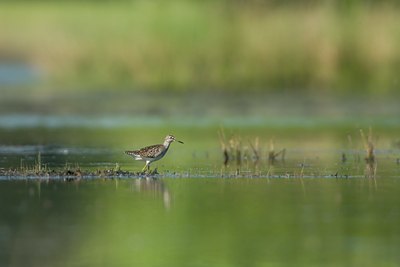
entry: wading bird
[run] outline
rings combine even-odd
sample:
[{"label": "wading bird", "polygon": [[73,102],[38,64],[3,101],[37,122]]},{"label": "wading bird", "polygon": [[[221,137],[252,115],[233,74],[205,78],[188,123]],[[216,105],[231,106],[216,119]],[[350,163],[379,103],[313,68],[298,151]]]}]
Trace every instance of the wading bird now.
[{"label": "wading bird", "polygon": [[145,147],[138,150],[129,151],[125,151],[125,153],[131,156],[136,160],[145,161],[146,163],[143,169],[142,168],[142,173],[147,168],[148,171],[150,168],[150,164],[155,161],[159,160],[164,157],[168,150],[171,143],[175,141],[176,141],[183,144],[183,142],[178,140],[172,135],[166,135],[165,139],[163,144],[158,144]]}]

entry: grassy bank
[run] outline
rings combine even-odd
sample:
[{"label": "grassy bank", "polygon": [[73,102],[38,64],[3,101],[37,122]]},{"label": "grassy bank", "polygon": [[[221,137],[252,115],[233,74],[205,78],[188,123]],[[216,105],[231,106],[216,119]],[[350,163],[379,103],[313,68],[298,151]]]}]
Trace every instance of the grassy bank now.
[{"label": "grassy bank", "polygon": [[369,7],[360,5],[347,10],[330,5],[286,5],[282,6],[244,5],[237,2],[227,4],[222,1],[171,1],[158,3],[153,1],[136,1],[131,2],[97,3],[92,2],[54,3],[49,2],[23,3],[0,3],[0,62],[21,62],[30,64],[40,71],[42,79],[52,87],[83,88],[129,88],[163,90],[192,90],[201,88],[231,90],[251,89],[256,90],[306,90],[311,92],[322,89],[333,91],[357,90],[378,93],[388,93],[396,91],[399,84],[397,71],[400,65],[400,10],[387,5]]}]

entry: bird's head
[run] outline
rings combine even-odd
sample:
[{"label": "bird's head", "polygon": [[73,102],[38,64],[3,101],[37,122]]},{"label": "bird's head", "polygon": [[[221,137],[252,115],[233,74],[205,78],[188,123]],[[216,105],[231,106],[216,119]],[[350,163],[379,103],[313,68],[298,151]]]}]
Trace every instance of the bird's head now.
[{"label": "bird's head", "polygon": [[178,143],[184,144],[183,142],[178,140],[172,135],[168,135],[165,137],[165,141],[169,143],[171,143],[175,141],[180,142]]}]

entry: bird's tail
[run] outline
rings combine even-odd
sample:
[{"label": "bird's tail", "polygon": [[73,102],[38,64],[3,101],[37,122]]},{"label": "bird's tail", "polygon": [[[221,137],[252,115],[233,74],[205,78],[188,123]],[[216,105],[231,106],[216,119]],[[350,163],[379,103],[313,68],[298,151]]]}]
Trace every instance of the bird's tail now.
[{"label": "bird's tail", "polygon": [[136,156],[136,152],[135,154],[136,151],[125,151],[126,154],[132,156]]}]

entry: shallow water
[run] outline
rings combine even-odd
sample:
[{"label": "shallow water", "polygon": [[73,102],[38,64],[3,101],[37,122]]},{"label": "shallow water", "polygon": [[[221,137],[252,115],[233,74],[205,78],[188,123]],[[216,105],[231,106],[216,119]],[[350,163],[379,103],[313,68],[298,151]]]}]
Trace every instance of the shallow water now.
[{"label": "shallow water", "polygon": [[260,266],[396,266],[400,260],[400,233],[398,225],[400,218],[400,207],[399,180],[391,178],[375,179],[258,179],[197,179],[193,178],[175,179],[87,180],[69,183],[57,181],[1,181],[0,186],[1,206],[0,233],[0,265],[6,266]]},{"label": "shallow water", "polygon": [[[239,144],[241,156],[239,161],[234,148],[229,156],[230,160],[224,166],[224,159],[218,134],[221,130],[220,126],[209,126],[195,127],[172,124],[167,126],[148,126],[144,132],[143,127],[116,127],[108,128],[96,127],[92,128],[76,127],[34,127],[0,128],[0,169],[5,170],[11,169],[24,170],[36,169],[40,161],[40,168],[49,170],[80,169],[93,171],[109,169],[120,169],[132,172],[139,172],[145,164],[133,159],[124,153],[125,150],[137,149],[144,146],[162,142],[165,135],[171,132],[186,144],[173,143],[166,157],[152,164],[152,168],[157,170],[161,177],[265,177],[269,178],[290,177],[321,177],[329,178],[374,176],[379,177],[400,177],[400,149],[396,126],[377,127],[373,132],[376,161],[370,167],[364,160],[365,148],[358,128],[346,126],[341,127],[320,125],[308,128],[290,125],[285,128],[268,126],[238,127],[227,127],[223,128],[227,146],[232,135]],[[280,154],[272,165],[267,156],[273,142],[275,153],[285,149],[284,158]],[[259,159],[255,161],[255,155],[252,148],[258,142]],[[18,177],[2,177],[5,179]],[[365,134],[369,133],[367,128]]]},{"label": "shallow water", "polygon": [[[211,100],[211,110],[217,110],[217,116],[197,103],[184,116],[173,110],[164,115],[164,106],[156,110],[157,101],[145,112],[136,112],[142,108],[139,102],[152,103],[141,98],[120,99],[123,103],[117,106],[118,112],[103,115],[87,113],[77,115],[86,105],[88,99],[72,98],[72,106],[54,105],[64,99],[54,99],[51,108],[47,106],[47,99],[37,98],[32,105],[34,110],[56,110],[51,116],[40,112],[20,113],[21,108],[5,100],[0,110],[7,110],[0,115],[0,170],[19,169],[19,176],[0,176],[0,266],[397,266],[400,261],[400,233],[398,225],[400,218],[400,151],[398,103],[381,107],[381,111],[369,117],[361,108],[350,116],[329,116],[336,105],[323,105],[323,114],[309,116],[309,111],[316,108],[303,102],[288,106],[306,107],[301,113],[292,107],[284,109],[285,114],[269,113],[272,104],[279,111],[282,102],[262,98],[250,102],[259,104],[235,111],[235,101],[220,108],[218,100]],[[145,163],[136,161],[122,152],[161,142],[166,134],[173,134],[186,144],[173,143],[165,158],[151,165],[160,174],[149,178],[133,176],[104,177],[100,176],[66,180],[61,176],[24,175],[24,171],[32,171],[40,165],[42,170],[80,169],[93,171],[115,169],[139,172]],[[240,144],[241,160],[230,153],[231,160],[225,165],[218,133],[223,130],[227,145],[232,135]],[[373,164],[367,164],[360,129],[367,135],[371,126],[376,159]],[[272,141],[276,152],[286,148],[285,158],[278,157],[273,164],[268,159]],[[255,162],[252,148],[257,141],[259,145],[259,160]],[[123,112],[130,99],[136,99],[137,104],[128,107],[128,115]],[[172,100],[172,109],[185,101]],[[112,101],[103,109],[111,109],[118,101]],[[352,109],[348,107],[338,109],[345,114]],[[196,100],[185,98],[190,104]]]},{"label": "shallow water", "polygon": [[[381,133],[376,151],[376,162],[371,166],[366,164],[358,130],[302,129],[303,135],[295,139],[296,131],[258,127],[247,129],[225,128],[226,135],[234,134],[241,135],[244,154],[240,164],[235,159],[224,165],[217,133],[219,127],[196,128],[179,126],[175,128],[175,135],[185,141],[185,145],[173,144],[165,158],[152,164],[160,174],[155,178],[99,178],[83,179],[67,182],[60,177],[1,177],[0,182],[0,266],[294,266],[395,266],[399,263],[400,235],[398,224],[400,220],[400,181],[399,150],[392,129]],[[119,167],[131,171],[139,171],[144,163],[134,161],[122,152],[126,149],[159,140],[160,132],[167,132],[167,127],[153,127],[147,136],[142,134],[138,128],[34,128],[4,129],[0,131],[4,141],[0,148],[0,168],[20,168],[33,169],[40,159],[42,168],[54,169],[77,168],[97,170]],[[273,136],[276,150],[286,148],[285,160],[278,157],[274,164],[268,164],[269,141]],[[253,160],[249,144],[257,135],[260,140],[261,157],[258,163]],[[354,137],[352,145],[347,142],[348,132]]]}]

